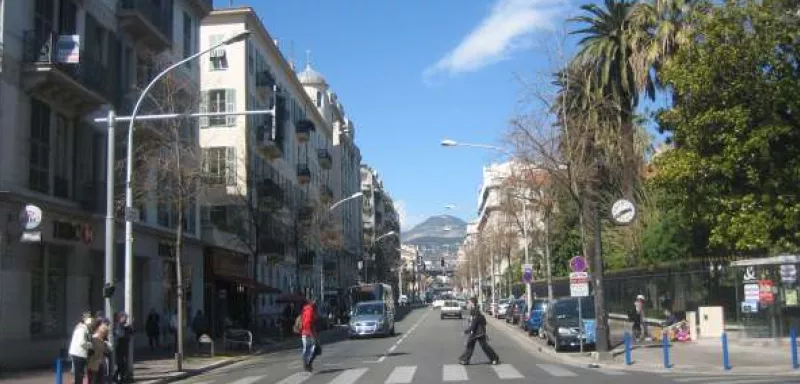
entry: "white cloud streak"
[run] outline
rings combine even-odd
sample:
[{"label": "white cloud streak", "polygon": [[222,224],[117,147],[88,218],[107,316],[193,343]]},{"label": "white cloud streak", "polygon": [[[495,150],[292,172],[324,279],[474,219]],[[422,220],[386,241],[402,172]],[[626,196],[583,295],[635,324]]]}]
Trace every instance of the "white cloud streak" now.
[{"label": "white cloud streak", "polygon": [[531,46],[534,42],[533,36],[536,32],[553,31],[561,13],[565,11],[565,0],[497,0],[486,17],[451,51],[430,67],[425,70],[423,75],[426,79],[435,74],[446,73],[452,76],[463,73],[476,71],[488,65],[507,59],[512,53]]}]

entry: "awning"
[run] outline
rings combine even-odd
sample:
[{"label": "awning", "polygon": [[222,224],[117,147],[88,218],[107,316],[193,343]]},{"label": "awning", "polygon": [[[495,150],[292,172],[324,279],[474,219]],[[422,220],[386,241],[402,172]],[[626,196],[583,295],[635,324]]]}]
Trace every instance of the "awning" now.
[{"label": "awning", "polygon": [[215,279],[226,281],[232,283],[239,284],[245,287],[253,290],[258,293],[275,294],[281,293],[281,290],[269,286],[256,281],[253,279],[245,277],[218,275],[214,275]]},{"label": "awning", "polygon": [[776,256],[763,258],[749,259],[740,260],[732,262],[730,266],[737,267],[760,266],[771,265],[794,264],[800,264],[800,255],[795,255],[783,254]]}]

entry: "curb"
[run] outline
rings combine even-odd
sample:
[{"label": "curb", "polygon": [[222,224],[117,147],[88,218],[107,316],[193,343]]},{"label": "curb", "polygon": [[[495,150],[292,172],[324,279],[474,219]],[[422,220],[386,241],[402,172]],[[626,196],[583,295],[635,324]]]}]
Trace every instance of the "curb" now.
[{"label": "curb", "polygon": [[[703,376],[717,376],[722,374],[733,376],[764,376],[762,377],[800,375],[800,371],[790,370],[785,370],[766,372],[758,372],[746,371],[734,372],[725,370],[721,368],[711,367],[680,366],[667,369],[660,365],[655,364],[637,363],[634,359],[634,365],[628,366],[621,363],[598,361],[576,355],[571,356],[558,353],[548,346],[544,345],[515,330],[513,326],[497,319],[487,317],[489,323],[516,341],[528,351],[538,352],[567,365],[585,369],[602,369],[643,373],[676,374],[689,374]],[[521,335],[526,336],[524,340],[517,337]]]}]

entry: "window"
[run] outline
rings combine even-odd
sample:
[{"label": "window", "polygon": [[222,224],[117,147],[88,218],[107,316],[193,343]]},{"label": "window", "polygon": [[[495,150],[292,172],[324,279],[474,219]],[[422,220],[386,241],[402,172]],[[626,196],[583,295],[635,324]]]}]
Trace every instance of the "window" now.
[{"label": "window", "polygon": [[49,194],[50,162],[50,108],[45,104],[35,99],[31,99],[31,120],[29,150],[29,188],[33,190]]},{"label": "window", "polygon": [[[236,111],[235,98],[235,89],[215,89],[204,92],[202,96],[201,112],[232,112]],[[200,127],[235,126],[237,121],[237,116],[233,115],[227,116],[213,116],[201,117],[200,122]]]},{"label": "window", "polygon": [[39,248],[33,255],[31,262],[31,294],[29,328],[30,336],[38,338],[60,337],[66,334],[66,278],[67,262],[71,253],[68,247],[58,246],[47,244],[34,245]]},{"label": "window", "polygon": [[316,97],[316,106],[321,108],[322,106],[323,97],[322,92],[318,91],[317,90]]},{"label": "window", "polygon": [[[194,54],[193,36],[192,19],[190,15],[185,12],[183,14],[183,57],[186,58]],[[187,61],[185,65],[189,68],[191,68],[191,61]]]},{"label": "window", "polygon": [[67,118],[59,114],[56,117],[55,141],[54,178],[54,196],[62,198],[70,198],[71,185],[70,164],[72,164],[72,147],[70,144],[72,141],[70,136],[71,130],[71,125]]},{"label": "window", "polygon": [[235,147],[212,147],[203,149],[203,173],[208,184],[215,184],[236,185],[236,156]]},{"label": "window", "polygon": [[[221,47],[215,49],[210,53],[211,69],[213,71],[226,70],[228,67],[228,65],[225,48]],[[223,34],[215,34],[209,36],[209,48],[213,46],[217,45],[222,42],[225,37]]]}]

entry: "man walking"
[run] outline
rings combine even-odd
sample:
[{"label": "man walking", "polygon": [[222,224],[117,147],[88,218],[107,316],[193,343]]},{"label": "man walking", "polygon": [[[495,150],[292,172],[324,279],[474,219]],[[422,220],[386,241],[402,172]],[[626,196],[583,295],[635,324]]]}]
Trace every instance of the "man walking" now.
[{"label": "man walking", "polygon": [[470,335],[465,348],[459,359],[459,363],[463,365],[468,365],[474,350],[477,341],[480,345],[484,353],[489,359],[492,365],[500,364],[499,357],[487,342],[486,325],[486,319],[480,311],[477,305],[477,299],[473,297],[469,302],[470,315],[471,319],[469,329],[464,332]]},{"label": "man walking", "polygon": [[312,300],[308,300],[302,308],[300,321],[301,323],[300,330],[300,334],[302,338],[303,351],[302,356],[305,370],[308,372],[313,372],[313,361],[315,356],[315,352],[317,340],[317,333],[315,327],[316,314],[315,307],[315,302]]}]

